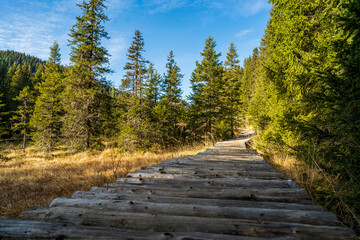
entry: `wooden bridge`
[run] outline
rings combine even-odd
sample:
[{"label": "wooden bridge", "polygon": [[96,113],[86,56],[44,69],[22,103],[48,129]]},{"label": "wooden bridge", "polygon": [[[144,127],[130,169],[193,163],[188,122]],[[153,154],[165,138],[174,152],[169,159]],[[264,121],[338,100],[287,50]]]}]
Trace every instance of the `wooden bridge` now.
[{"label": "wooden bridge", "polygon": [[120,178],[115,182],[102,187],[94,187],[89,191],[76,191],[71,198],[57,198],[47,207],[35,207],[24,212],[20,220],[0,220],[0,239],[152,239],[180,239],[184,240],[195,239],[344,239],[357,239],[350,229],[342,227],[333,213],[325,212],[310,199],[305,190],[298,188],[296,183],[292,180],[284,178],[282,174],[277,172],[254,150],[246,150],[245,143],[249,137],[243,134],[236,139],[217,143],[214,147],[194,155],[171,159],[159,164],[136,171],[125,178]]}]

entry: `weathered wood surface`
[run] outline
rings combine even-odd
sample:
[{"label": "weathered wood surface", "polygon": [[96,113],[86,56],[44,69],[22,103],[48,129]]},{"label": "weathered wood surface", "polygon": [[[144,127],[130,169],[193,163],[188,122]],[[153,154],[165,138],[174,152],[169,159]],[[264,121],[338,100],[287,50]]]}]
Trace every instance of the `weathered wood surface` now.
[{"label": "weathered wood surface", "polygon": [[334,214],[326,212],[320,207],[314,204],[305,191],[299,188],[293,180],[287,179],[280,173],[276,172],[255,150],[246,150],[245,143],[249,137],[244,134],[236,139],[217,143],[214,147],[196,155],[170,159],[162,163],[140,169],[126,177],[101,187],[94,187],[89,191],[76,191],[71,198],[58,198],[53,200],[49,207],[37,207],[31,208],[22,214],[22,220],[0,220],[0,239],[184,239],[324,239],[357,239],[350,229],[342,227]]}]

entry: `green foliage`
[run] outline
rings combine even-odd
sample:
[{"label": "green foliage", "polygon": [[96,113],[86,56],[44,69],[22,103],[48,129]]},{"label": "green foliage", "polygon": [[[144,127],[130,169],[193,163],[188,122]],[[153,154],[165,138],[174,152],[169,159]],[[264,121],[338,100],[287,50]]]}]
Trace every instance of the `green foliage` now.
[{"label": "green foliage", "polygon": [[329,199],[327,206],[334,206],[335,211],[341,216],[354,216],[350,218],[343,219],[346,223],[360,226],[359,219],[360,210],[356,207],[358,200],[353,198],[359,186],[360,167],[360,117],[360,87],[359,70],[360,62],[359,51],[360,47],[359,32],[359,4],[355,1],[313,1],[309,2],[271,1],[273,7],[263,41],[260,54],[255,54],[245,62],[244,85],[245,98],[249,99],[246,109],[250,121],[258,130],[260,134],[258,138],[259,147],[272,145],[279,146],[309,164],[319,166],[329,179],[336,179],[334,188],[321,186],[323,190],[315,194],[319,200]]},{"label": "green foliage", "polygon": [[178,145],[181,140],[182,132],[181,126],[184,124],[183,117],[184,104],[181,98],[181,81],[184,76],[180,73],[180,69],[177,65],[174,59],[174,55],[172,51],[170,51],[167,61],[166,66],[166,73],[163,78],[162,86],[162,90],[163,94],[161,98],[161,101],[155,110],[159,125],[162,135],[162,142],[165,143],[165,146],[171,146]]},{"label": "green foliage", "polygon": [[104,101],[106,93],[101,93],[101,81],[104,73],[111,72],[107,65],[109,61],[108,57],[109,55],[107,51],[101,44],[101,38],[109,38],[102,24],[108,20],[104,12],[105,7],[102,0],[91,0],[87,3],[78,4],[82,11],[82,16],[76,18],[78,22],[72,27],[70,36],[71,56],[70,60],[74,63],[68,74],[63,100],[65,110],[63,134],[72,147],[79,149],[85,149],[89,147],[98,140],[101,130],[101,128],[106,120],[108,106],[103,106],[111,103],[108,101]]},{"label": "green foliage", "polygon": [[191,77],[192,91],[190,98],[192,105],[192,109],[191,113],[195,115],[191,117],[192,121],[193,131],[198,133],[199,136],[204,136],[213,137],[214,129],[216,122],[221,121],[220,116],[222,103],[221,102],[221,93],[224,86],[223,81],[223,66],[219,59],[220,55],[222,55],[215,52],[216,43],[214,39],[210,35],[205,41],[205,46],[201,56],[203,56],[202,63],[196,62],[196,68],[193,72]]},{"label": "green foliage", "polygon": [[151,109],[157,104],[160,99],[160,87],[161,77],[159,73],[156,70],[153,63],[150,63],[148,70],[147,68],[147,73],[145,77],[145,81],[144,88],[145,88],[144,93],[144,99],[145,97],[147,103]]},{"label": "green foliage", "polygon": [[50,56],[48,60],[48,62],[50,62],[54,64],[60,65],[61,61],[61,57],[59,45],[56,40],[50,48]]},{"label": "green foliage", "polygon": [[[237,50],[234,44],[232,42],[229,47],[229,52],[227,53],[226,60],[224,64],[225,67],[223,75],[223,86],[221,94],[221,100],[222,108],[221,112],[223,120],[222,119],[217,127],[216,135],[222,139],[235,138],[235,129],[243,122],[239,118],[242,103],[241,102],[241,96],[243,95],[241,92],[241,86],[243,74],[243,69],[239,65]],[[221,131],[218,129],[222,129]],[[218,127],[221,126],[221,128]]]},{"label": "green foliage", "polygon": [[0,66],[2,66],[7,70],[8,70],[15,65],[23,65],[26,63],[25,62],[30,66],[31,72],[35,72],[41,65],[45,63],[44,61],[38,58],[28,55],[24,53],[20,53],[15,51],[5,50],[7,51],[0,50]]},{"label": "green foliage", "polygon": [[127,93],[119,94],[117,101],[117,115],[119,130],[118,144],[125,150],[131,152],[152,148],[157,142],[156,129],[151,121],[149,112],[144,103],[140,103],[140,99],[137,97]]},{"label": "green foliage", "polygon": [[35,100],[34,95],[34,94],[30,88],[30,87],[26,86],[23,90],[20,91],[19,96],[18,96],[13,100],[19,101],[18,109],[15,111],[15,115],[11,118],[12,122],[13,122],[12,129],[15,133],[21,135],[23,139],[23,148],[25,152],[25,150],[27,137],[30,135],[30,116],[32,115],[34,107],[33,104]]},{"label": "green foliage", "polygon": [[39,83],[37,88],[39,95],[36,101],[34,111],[30,123],[34,131],[33,135],[36,145],[47,151],[52,151],[59,140],[60,132],[62,126],[63,108],[61,101],[61,95],[64,89],[63,80],[64,76],[61,68],[58,64],[60,63],[60,58],[59,49],[56,41],[51,48],[49,61],[46,64],[45,69],[42,75],[43,82]]},{"label": "green foliage", "polygon": [[134,96],[140,97],[140,103],[142,98],[143,90],[143,85],[144,75],[146,72],[146,65],[148,62],[143,58],[142,54],[145,50],[144,49],[144,40],[142,35],[140,31],[136,29],[132,44],[128,50],[127,57],[129,61],[125,64],[124,70],[127,70],[125,77],[122,81],[123,87]]}]

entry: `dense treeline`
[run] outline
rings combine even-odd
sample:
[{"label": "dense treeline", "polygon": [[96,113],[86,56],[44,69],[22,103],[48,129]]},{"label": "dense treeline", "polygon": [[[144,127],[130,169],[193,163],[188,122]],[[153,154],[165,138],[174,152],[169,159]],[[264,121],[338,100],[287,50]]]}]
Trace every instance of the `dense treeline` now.
[{"label": "dense treeline", "polygon": [[0,66],[6,70],[7,70],[15,65],[24,65],[26,62],[30,67],[31,71],[34,72],[40,67],[40,65],[44,64],[44,61],[36,57],[23,53],[7,50],[6,51],[0,50]]},{"label": "dense treeline", "polygon": [[238,115],[240,108],[240,80],[244,69],[240,67],[235,45],[232,42],[224,64],[219,59],[221,54],[216,52],[216,42],[211,36],[206,40],[204,49],[201,53],[202,61],[197,63],[191,78],[193,92],[187,101],[182,98],[181,86],[183,75],[176,61],[176,54],[170,50],[167,60],[165,73],[160,74],[152,63],[143,57],[145,42],[141,32],[137,29],[127,53],[127,61],[124,67],[125,73],[120,89],[116,89],[105,79],[105,74],[112,71],[109,66],[109,54],[101,44],[101,39],[107,39],[108,35],[103,26],[108,19],[104,12],[105,6],[102,0],[92,0],[78,4],[83,13],[69,32],[71,50],[70,59],[72,63],[68,66],[62,66],[59,46],[56,41],[50,48],[50,55],[47,62],[35,61],[33,57],[11,51],[4,53],[4,65],[1,77],[1,137],[22,137],[25,151],[26,139],[31,136],[34,144],[45,151],[51,151],[60,145],[79,150],[94,148],[102,148],[104,143],[111,143],[124,151],[133,151],[149,149],[172,148],[199,141],[223,139],[234,136],[235,129],[241,122]]},{"label": "dense treeline", "polygon": [[272,0],[273,7],[260,49],[256,49],[251,57],[246,60],[243,81],[246,112],[249,122],[258,130],[257,147],[270,154],[285,151],[317,169],[326,176],[327,183],[317,184],[313,194],[319,202],[325,203],[326,208],[335,210],[345,223],[355,226],[359,231],[360,198],[360,51],[359,25],[360,19],[359,3],[355,1],[280,1]]},{"label": "dense treeline", "polygon": [[33,89],[41,80],[41,73],[42,75],[44,61],[41,60],[35,57],[30,56],[23,53],[19,53],[12,51],[0,51],[0,108],[1,112],[0,119],[0,137],[8,137],[12,135],[20,125],[17,125],[11,121],[14,117],[14,113],[18,110],[20,98],[19,97],[20,92],[26,87]]}]

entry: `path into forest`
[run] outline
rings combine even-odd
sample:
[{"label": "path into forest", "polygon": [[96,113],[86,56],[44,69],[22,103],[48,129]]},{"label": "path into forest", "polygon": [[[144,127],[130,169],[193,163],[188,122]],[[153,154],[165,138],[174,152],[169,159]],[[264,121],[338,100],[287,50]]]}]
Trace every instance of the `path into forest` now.
[{"label": "path into forest", "polygon": [[283,174],[277,172],[254,150],[245,149],[245,142],[249,140],[249,131],[243,131],[239,137],[230,141],[218,142],[215,146],[195,155],[166,160],[165,162],[138,170],[124,178],[120,178],[115,182],[102,187],[94,187],[89,191],[76,191],[71,198],[57,198],[47,207],[35,207],[24,212],[19,220],[0,220],[0,239],[30,239],[79,239],[184,239],[325,239],[357,239],[350,229],[342,227],[334,214],[325,212],[310,199],[304,189],[300,189],[294,181],[283,177]]}]

